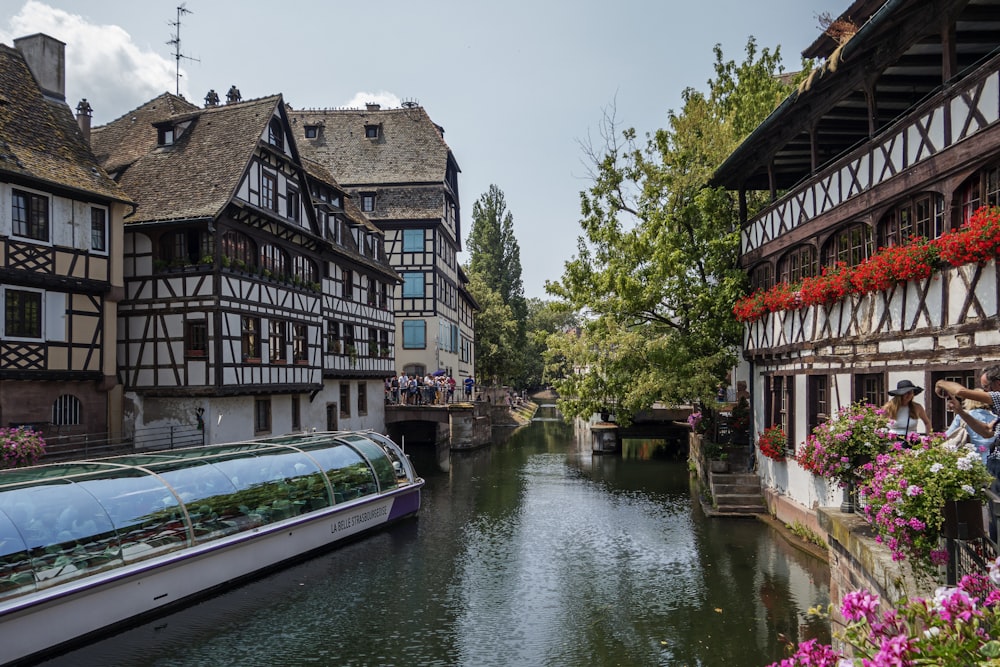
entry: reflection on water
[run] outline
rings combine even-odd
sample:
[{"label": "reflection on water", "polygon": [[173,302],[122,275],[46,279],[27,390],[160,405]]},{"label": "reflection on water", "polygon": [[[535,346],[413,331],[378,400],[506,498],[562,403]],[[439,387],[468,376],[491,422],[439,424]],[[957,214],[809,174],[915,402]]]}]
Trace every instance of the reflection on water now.
[{"label": "reflection on water", "polygon": [[706,519],[692,493],[685,462],[594,457],[574,444],[571,430],[559,421],[539,421],[513,433],[508,442],[472,452],[452,453],[450,465],[439,466],[432,451],[411,448],[410,454],[428,482],[420,519],[402,524],[61,658],[50,664],[183,665],[263,664],[374,665],[693,665],[758,666],[783,657],[778,632],[794,640],[829,634],[825,625],[811,626],[804,610],[828,602],[828,568],[788,546],[763,524],[750,520]]}]

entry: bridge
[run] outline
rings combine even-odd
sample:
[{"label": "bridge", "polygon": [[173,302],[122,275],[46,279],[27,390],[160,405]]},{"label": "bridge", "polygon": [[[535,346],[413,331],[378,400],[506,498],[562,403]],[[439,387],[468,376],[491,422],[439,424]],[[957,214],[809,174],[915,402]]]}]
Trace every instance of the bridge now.
[{"label": "bridge", "polygon": [[411,405],[389,404],[385,406],[385,422],[388,435],[396,442],[403,441],[437,445],[448,444],[451,449],[467,449],[488,444],[491,440],[491,420],[489,416],[489,404],[482,402],[471,403],[463,402],[444,405]]}]

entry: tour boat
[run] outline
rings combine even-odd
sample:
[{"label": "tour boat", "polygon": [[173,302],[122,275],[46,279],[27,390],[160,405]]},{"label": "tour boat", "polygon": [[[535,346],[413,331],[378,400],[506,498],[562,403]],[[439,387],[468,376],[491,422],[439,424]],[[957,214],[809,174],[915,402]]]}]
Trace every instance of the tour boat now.
[{"label": "tour boat", "polygon": [[310,433],[243,442],[153,452],[0,471],[0,662],[7,663],[56,651],[89,635],[156,613],[198,595],[234,583],[253,574],[417,513],[423,484],[403,451],[387,437],[367,431]]}]

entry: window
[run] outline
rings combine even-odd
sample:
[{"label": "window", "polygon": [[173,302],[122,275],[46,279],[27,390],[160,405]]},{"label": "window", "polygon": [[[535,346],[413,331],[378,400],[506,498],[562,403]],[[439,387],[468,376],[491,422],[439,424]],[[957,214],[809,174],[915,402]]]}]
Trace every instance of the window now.
[{"label": "window", "polygon": [[472,341],[462,335],[461,342],[461,362],[470,362],[472,357]]},{"label": "window", "polygon": [[270,272],[270,275],[278,277],[287,275],[289,264],[288,255],[280,248],[271,244],[261,245],[260,254],[260,265],[266,271]]},{"label": "window", "polygon": [[167,233],[161,239],[160,244],[161,260],[170,266],[185,266],[199,263],[203,257],[214,255],[211,237],[207,234],[195,229],[187,229]]},{"label": "window", "polygon": [[383,310],[387,308],[388,302],[388,287],[386,283],[380,283],[379,307]]},{"label": "window", "polygon": [[107,242],[108,237],[107,218],[107,211],[101,208],[91,207],[91,251],[104,253],[108,251]]},{"label": "window", "polygon": [[402,248],[403,252],[424,252],[424,231],[421,229],[403,229]]},{"label": "window", "polygon": [[358,385],[357,407],[359,415],[367,415],[368,411],[367,406],[367,384],[364,382],[359,382]]},{"label": "window", "polygon": [[286,349],[287,323],[281,320],[275,319],[269,319],[269,358],[272,363],[284,363],[286,360]]},{"label": "window", "polygon": [[315,125],[305,125],[304,130],[305,138],[309,139],[313,139],[318,138],[319,134],[319,126]]},{"label": "window", "polygon": [[293,260],[293,266],[294,276],[300,280],[304,285],[311,285],[318,282],[318,271],[315,262],[308,258],[300,255],[296,255]]},{"label": "window", "polygon": [[403,349],[425,349],[426,345],[426,336],[425,332],[426,324],[423,320],[408,320],[403,322]]},{"label": "window", "polygon": [[974,175],[961,186],[959,194],[963,222],[968,221],[974,212],[983,206],[1000,206],[1000,165],[994,165]]},{"label": "window", "polygon": [[823,265],[832,267],[838,263],[843,262],[850,266],[857,266],[871,255],[873,251],[873,244],[871,230],[869,226],[863,223],[855,223],[835,233],[825,248]]},{"label": "window", "polygon": [[369,327],[368,332],[368,357],[374,358],[378,356],[378,350],[377,329]]},{"label": "window", "polygon": [[257,266],[257,255],[255,243],[245,235],[237,231],[230,230],[223,233],[221,237],[222,251],[224,265],[231,265],[239,269],[249,269]]},{"label": "window", "polygon": [[292,430],[301,430],[301,414],[300,397],[296,395],[291,397],[291,424]]},{"label": "window", "polygon": [[343,299],[353,299],[353,272],[345,269],[342,271],[343,289]]},{"label": "window", "polygon": [[340,337],[340,330],[339,323],[332,320],[327,320],[327,354],[341,354],[342,351]]},{"label": "window", "polygon": [[421,364],[407,364],[404,368],[404,374],[409,376],[413,376],[422,377],[426,375],[427,370],[425,365]]},{"label": "window", "polygon": [[828,375],[808,375],[807,380],[807,430],[811,433],[816,427],[830,418],[828,388]]},{"label": "window", "polygon": [[381,357],[386,358],[389,356],[389,335],[388,331],[380,331],[380,348],[379,353]]},{"label": "window", "polygon": [[403,280],[402,295],[405,298],[419,298],[424,297],[425,293],[424,288],[424,276],[423,272],[403,272],[402,275]]},{"label": "window", "polygon": [[45,196],[18,190],[12,190],[12,218],[14,235],[40,241],[49,241],[49,200]]},{"label": "window", "polygon": [[289,188],[286,199],[286,217],[297,222],[300,220],[300,197],[298,191]]},{"label": "window", "polygon": [[339,385],[340,405],[340,416],[348,418],[351,416],[350,405],[350,386],[346,383],[342,383]]},{"label": "window", "polygon": [[377,299],[377,282],[371,277],[367,277],[367,284],[366,301],[369,306],[375,306]]},{"label": "window", "polygon": [[260,207],[265,209],[277,211],[277,178],[273,175],[262,171],[261,178]]},{"label": "window", "polygon": [[361,193],[361,208],[363,212],[371,212],[375,211],[375,193]]},{"label": "window", "polygon": [[254,428],[255,434],[270,432],[271,428],[271,402],[270,398],[257,398],[254,403]]},{"label": "window", "polygon": [[772,287],[774,283],[772,269],[770,262],[765,262],[754,267],[751,273],[751,282],[752,290],[763,290]]},{"label": "window", "polygon": [[207,355],[207,341],[208,333],[207,320],[187,320],[185,323],[185,356],[190,357],[203,357]]},{"label": "window", "polygon": [[268,143],[282,151],[284,146],[282,125],[279,119],[273,117],[268,126]]},{"label": "window", "polygon": [[854,376],[854,402],[860,401],[879,406],[883,405],[886,399],[884,383],[884,376],[880,373],[873,373],[869,374],[859,374]]},{"label": "window", "polygon": [[356,355],[355,343],[354,324],[344,324],[343,326],[344,346],[345,354],[351,355],[352,353]]},{"label": "window", "polygon": [[4,336],[14,338],[23,338],[42,339],[42,292],[6,289],[5,293],[4,314]]},{"label": "window", "polygon": [[241,338],[242,360],[246,361],[250,360],[259,361],[260,357],[260,317],[243,316],[241,319]]},{"label": "window", "polygon": [[76,396],[65,394],[58,397],[52,406],[51,417],[51,423],[58,426],[79,425],[81,422],[81,402]]},{"label": "window", "polygon": [[794,422],[792,413],[794,404],[793,395],[793,377],[773,375],[768,377],[769,390],[766,397],[767,403],[767,410],[768,426],[780,426],[787,436],[787,448],[794,448],[793,426]]},{"label": "window", "polygon": [[172,127],[162,127],[158,129],[158,144],[161,146],[168,146],[173,144],[175,139],[175,129]]},{"label": "window", "polygon": [[913,199],[907,200],[891,209],[880,221],[878,229],[880,246],[906,245],[912,237],[935,238],[941,234],[942,227],[944,200],[938,195],[924,195]]},{"label": "window", "polygon": [[808,245],[802,245],[794,248],[784,256],[779,266],[780,280],[784,282],[799,282],[804,278],[816,275],[817,271],[817,261],[815,247]]},{"label": "window", "polygon": [[[948,409],[947,399],[938,397],[931,392],[927,392],[926,406],[935,431],[943,431],[950,425],[956,415]],[[979,368],[972,369],[956,369],[932,373],[930,387],[934,386],[938,380],[944,380],[956,382],[968,388],[980,389],[979,379],[981,374]]]},{"label": "window", "polygon": [[380,125],[376,124],[365,124],[365,137],[369,139],[378,139],[380,135]]},{"label": "window", "polygon": [[295,323],[293,326],[293,361],[298,362],[303,362],[308,361],[308,325],[301,323]]}]

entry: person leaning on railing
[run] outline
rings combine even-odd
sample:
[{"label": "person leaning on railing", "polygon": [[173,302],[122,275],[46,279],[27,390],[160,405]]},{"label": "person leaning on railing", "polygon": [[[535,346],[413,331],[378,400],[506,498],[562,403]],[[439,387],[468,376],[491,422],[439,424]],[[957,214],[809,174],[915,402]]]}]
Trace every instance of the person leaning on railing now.
[{"label": "person leaning on railing", "polygon": [[962,404],[962,399],[970,399],[992,406],[994,415],[1000,415],[1000,364],[985,367],[980,376],[980,383],[981,389],[974,389],[968,388],[956,382],[945,380],[939,380],[935,385],[935,391],[940,397],[949,397],[949,408],[962,418],[976,433],[985,438],[994,438],[993,448],[996,448],[996,437],[1000,431],[1000,419],[994,419],[989,423],[981,421],[967,412]]},{"label": "person leaning on railing", "polygon": [[[998,480],[1000,453],[997,436],[1000,432],[1000,418],[995,417],[1000,414],[1000,363],[984,368],[980,375],[980,389],[970,389],[954,381],[940,380],[935,384],[935,391],[938,395],[949,399],[949,408],[953,411],[974,431],[984,439],[990,442],[987,466],[994,478],[990,488],[990,517],[996,517],[998,512],[995,497],[1000,495],[1000,480]],[[987,422],[968,412],[962,402],[964,400],[978,401],[992,407],[993,418]],[[997,528],[995,519],[988,521],[991,540],[997,541]]]}]

